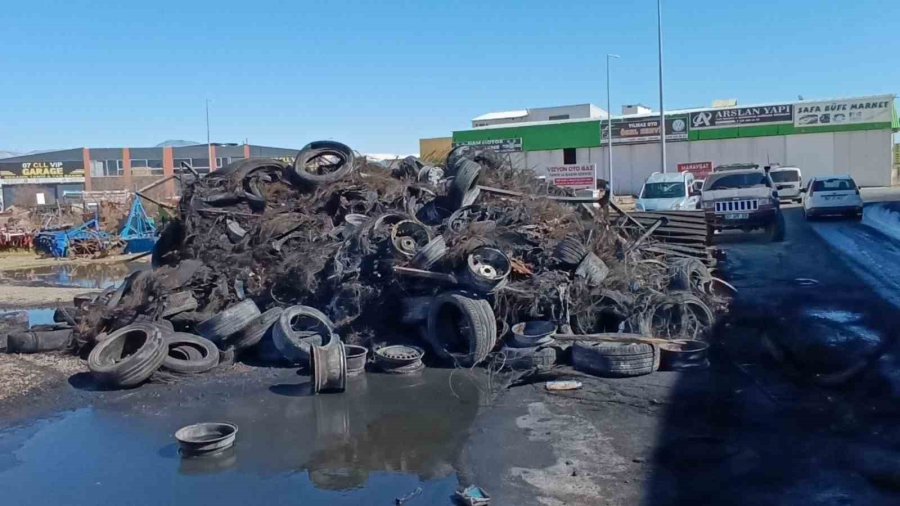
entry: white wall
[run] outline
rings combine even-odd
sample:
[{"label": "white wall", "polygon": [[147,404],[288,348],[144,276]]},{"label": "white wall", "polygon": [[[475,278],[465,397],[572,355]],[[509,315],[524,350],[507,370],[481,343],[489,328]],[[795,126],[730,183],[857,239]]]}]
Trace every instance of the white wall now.
[{"label": "white wall", "polygon": [[[676,172],[678,163],[699,162],[711,162],[715,165],[731,163],[756,163],[762,166],[772,164],[800,166],[804,177],[850,173],[860,186],[887,186],[891,185],[892,145],[891,132],[884,130],[864,131],[730,139],[667,143],[667,170]],[[660,153],[658,144],[632,144],[613,146],[614,187],[617,194],[637,194],[646,178],[653,172],[659,170]],[[545,175],[547,166],[563,164],[563,150],[526,152],[521,167],[531,168],[539,175]],[[576,150],[577,163],[597,163],[599,177],[608,179],[606,147],[580,148]]]}]

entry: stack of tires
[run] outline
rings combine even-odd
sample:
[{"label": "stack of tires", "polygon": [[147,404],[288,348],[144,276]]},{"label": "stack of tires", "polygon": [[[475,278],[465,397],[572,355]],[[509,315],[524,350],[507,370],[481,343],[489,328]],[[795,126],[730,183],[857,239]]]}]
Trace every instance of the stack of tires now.
[{"label": "stack of tires", "polygon": [[628,377],[649,374],[656,370],[659,364],[659,355],[655,347],[649,344],[635,341],[624,340],[620,341],[608,341],[591,343],[583,342],[576,342],[572,348],[572,362],[575,369],[581,372],[602,377]]}]

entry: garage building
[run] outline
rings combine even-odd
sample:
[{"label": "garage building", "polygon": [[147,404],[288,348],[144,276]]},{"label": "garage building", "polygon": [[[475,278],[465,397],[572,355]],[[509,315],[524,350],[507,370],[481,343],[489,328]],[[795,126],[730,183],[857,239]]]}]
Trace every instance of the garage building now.
[{"label": "garage building", "polygon": [[[751,163],[800,167],[804,177],[848,173],[862,186],[888,186],[898,180],[893,165],[893,132],[900,131],[893,95],[789,102],[740,107],[733,101],[720,107],[666,111],[666,134],[667,171],[689,170],[701,173],[717,165],[733,163]],[[508,154],[515,167],[534,170],[539,176],[583,174],[592,169],[600,179],[609,179],[607,148],[607,122],[604,111],[592,106],[585,109],[580,117],[529,122],[528,110],[485,114],[473,120],[473,129],[453,132],[453,144],[488,145]],[[638,194],[644,179],[660,168],[659,115],[642,106],[623,106],[623,114],[611,118],[613,145],[613,186],[616,194]],[[541,112],[548,117],[566,116],[555,114],[544,107]],[[573,106],[558,108],[568,112]],[[584,181],[576,177],[570,181]]]},{"label": "garage building", "polygon": [[[292,162],[298,150],[294,149],[242,144],[224,144],[175,146],[102,148],[78,148],[45,152],[0,159],[0,211],[10,206],[29,207],[55,204],[69,194],[86,191],[93,192],[134,190],[174,174],[184,161],[200,173],[216,170],[234,161],[251,157],[270,157]],[[154,198],[170,199],[177,196],[177,185],[172,181],[153,189]]]}]

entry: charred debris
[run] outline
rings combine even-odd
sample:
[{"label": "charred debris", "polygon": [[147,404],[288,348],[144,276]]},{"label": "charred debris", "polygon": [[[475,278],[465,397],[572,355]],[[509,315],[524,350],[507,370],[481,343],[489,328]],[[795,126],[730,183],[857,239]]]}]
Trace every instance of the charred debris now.
[{"label": "charred debris", "polygon": [[[370,369],[412,375],[427,366],[472,367],[491,362],[498,368],[537,369],[573,362],[577,370],[599,375],[626,376],[655,371],[664,349],[683,350],[685,342],[701,342],[727,301],[716,294],[719,283],[702,260],[661,247],[653,232],[661,223],[636,220],[604,198],[583,198],[511,167],[504,155],[470,146],[455,147],[442,167],[428,165],[411,156],[387,166],[368,161],[337,141],[317,141],[301,149],[292,165],[275,159],[247,158],[204,176],[181,173],[182,195],[175,219],[166,225],[152,255],[153,270],[134,272],[117,288],[75,299],[75,307],[59,309],[57,330],[69,330],[68,347],[88,357],[88,364],[97,379],[115,386],[134,386],[159,373],[196,374],[251,356],[260,362],[309,367],[315,391],[342,391],[348,377]],[[11,349],[40,348],[40,330],[9,337]]]}]

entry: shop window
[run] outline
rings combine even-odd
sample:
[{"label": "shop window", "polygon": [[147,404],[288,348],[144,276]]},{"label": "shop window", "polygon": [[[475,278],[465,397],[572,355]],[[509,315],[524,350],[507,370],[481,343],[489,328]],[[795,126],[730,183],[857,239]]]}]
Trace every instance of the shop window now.
[{"label": "shop window", "polygon": [[131,162],[131,167],[134,168],[147,168],[148,166],[148,161],[145,159],[132,159]]},{"label": "shop window", "polygon": [[577,163],[576,148],[563,148],[563,164],[568,165]]},{"label": "shop window", "polygon": [[91,173],[92,177],[98,177],[121,176],[124,174],[123,164],[123,160],[91,160]]},{"label": "shop window", "polygon": [[147,166],[151,175],[163,175],[164,171],[163,166],[163,160],[147,160]]},{"label": "shop window", "polygon": [[219,169],[230,163],[231,163],[231,159],[228,157],[217,157],[216,160],[216,168]]}]

